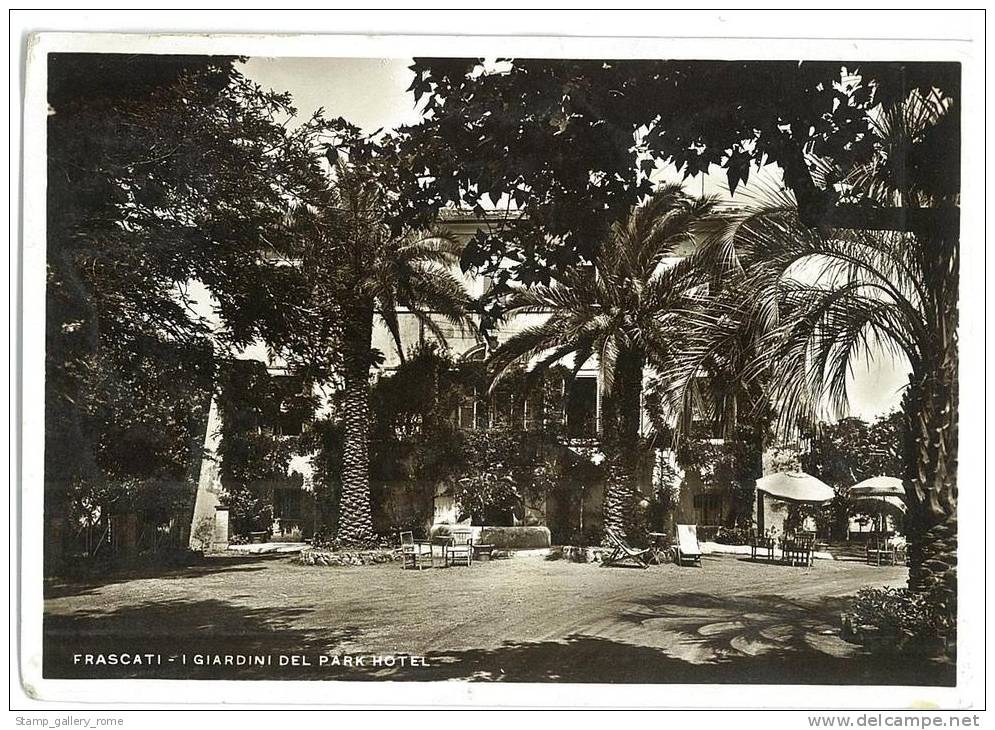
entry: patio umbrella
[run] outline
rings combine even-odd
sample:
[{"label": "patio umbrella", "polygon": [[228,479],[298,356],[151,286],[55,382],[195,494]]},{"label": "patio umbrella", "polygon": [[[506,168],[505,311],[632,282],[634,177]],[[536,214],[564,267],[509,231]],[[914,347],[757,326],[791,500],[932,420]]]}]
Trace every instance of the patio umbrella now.
[{"label": "patio umbrella", "polygon": [[850,496],[858,509],[865,510],[873,513],[879,517],[879,529],[883,528],[883,519],[886,512],[899,517],[904,514],[907,508],[904,501],[905,491],[901,480],[893,477],[883,476],[877,476],[859,482],[850,489]]},{"label": "patio umbrella", "polygon": [[905,494],[904,486],[901,480],[893,477],[883,476],[877,476],[862,481],[851,487],[850,494],[853,498],[876,497],[897,497],[903,501]]},{"label": "patio umbrella", "polygon": [[834,496],[834,491],[829,485],[814,476],[801,472],[779,472],[762,477],[756,483],[757,491],[763,491],[775,498],[792,502],[821,503],[831,500]]}]

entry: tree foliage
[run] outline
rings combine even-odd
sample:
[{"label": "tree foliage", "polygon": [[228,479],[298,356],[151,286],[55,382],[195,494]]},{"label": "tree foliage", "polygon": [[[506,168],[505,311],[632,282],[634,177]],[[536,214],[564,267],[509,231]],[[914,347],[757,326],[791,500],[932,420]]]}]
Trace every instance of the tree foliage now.
[{"label": "tree foliage", "polygon": [[306,393],[298,379],[274,379],[261,362],[248,360],[233,360],[222,366],[217,403],[222,424],[222,434],[218,452],[221,482],[230,511],[232,534],[245,536],[250,532],[270,531],[273,521],[272,505],[274,488],[288,485],[300,487],[300,477],[287,475],[292,454],[308,450],[309,444],[298,434],[290,435],[282,433],[281,424],[289,408],[296,409],[295,420],[310,420],[316,404]]},{"label": "tree foliage", "polygon": [[[921,175],[932,201],[950,201],[959,191],[959,106],[953,103],[942,125],[927,130],[925,138],[907,136],[885,149],[873,129],[884,122],[878,113],[915,93],[927,98],[937,89],[956,99],[959,92],[959,65],[928,63],[771,62],[499,59],[420,59],[414,60],[411,92],[424,109],[425,121],[401,132],[398,172],[403,214],[424,223],[447,203],[480,209],[484,202],[515,212],[527,209],[528,216],[509,215],[504,226],[480,233],[464,251],[464,266],[484,268],[504,281],[547,282],[553,272],[591,258],[607,227],[653,190],[649,175],[660,163],[672,163],[685,178],[717,167],[725,171],[731,192],[749,179],[752,166],[774,164],[783,169],[785,182],[797,194],[806,223],[830,223],[840,204],[861,204],[869,197],[847,177],[852,170],[886,158],[891,175],[906,175],[905,160]],[[865,224],[872,222],[874,210],[856,211]],[[888,227],[882,215],[874,227]]]},{"label": "tree foliage", "polygon": [[820,424],[807,439],[808,448],[802,456],[803,470],[821,479],[833,488],[835,496],[829,506],[832,529],[843,538],[847,529],[848,519],[853,512],[853,503],[849,494],[850,487],[859,482],[875,476],[889,476],[900,478],[905,472],[903,453],[903,426],[901,413],[897,411],[868,423],[856,417],[845,418],[833,423]]},{"label": "tree foliage", "polygon": [[[111,54],[52,54],[49,58],[46,351],[46,493],[54,515],[97,485],[141,484],[166,494],[191,478],[189,464],[197,462],[216,347],[245,343],[260,335],[277,343],[289,327],[282,298],[296,289],[293,272],[273,265],[266,255],[286,245],[284,214],[287,198],[304,191],[313,172],[301,138],[287,132],[283,123],[292,110],[288,96],[266,92],[237,73],[231,57],[119,56]],[[219,333],[203,316],[208,302],[199,301],[194,281],[208,286],[223,327]]]}]

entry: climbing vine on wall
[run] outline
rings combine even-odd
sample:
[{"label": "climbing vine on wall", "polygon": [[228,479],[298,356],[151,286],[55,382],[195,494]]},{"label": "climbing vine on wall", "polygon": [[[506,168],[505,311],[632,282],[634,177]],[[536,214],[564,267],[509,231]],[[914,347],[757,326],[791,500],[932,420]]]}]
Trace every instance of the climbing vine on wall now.
[{"label": "climbing vine on wall", "polygon": [[302,451],[301,434],[286,434],[288,423],[305,420],[315,407],[304,385],[295,379],[274,379],[261,362],[236,360],[228,363],[221,369],[218,398],[218,405],[223,427],[219,448],[220,474],[225,500],[230,509],[231,531],[236,535],[270,530],[273,521],[272,492],[275,485],[299,482],[300,477],[289,477],[287,472],[292,454]]},{"label": "climbing vine on wall", "polygon": [[563,379],[567,371],[559,367],[534,383],[522,371],[510,373],[491,389],[484,363],[475,361],[455,361],[443,347],[429,343],[412,351],[394,372],[379,379],[372,389],[371,401],[373,416],[371,450],[372,478],[375,483],[402,482],[441,485],[454,496],[461,511],[475,521],[489,520],[492,525],[508,522],[512,513],[523,519],[524,505],[542,505],[544,494],[557,479],[556,467],[546,456],[558,440],[563,421]]},{"label": "climbing vine on wall", "polygon": [[751,437],[745,428],[741,428],[740,439],[723,441],[697,440],[683,442],[677,453],[678,462],[685,471],[697,473],[706,487],[728,490],[732,503],[729,519],[733,526],[749,524],[755,495],[756,480],[762,473],[762,454],[759,440]]}]

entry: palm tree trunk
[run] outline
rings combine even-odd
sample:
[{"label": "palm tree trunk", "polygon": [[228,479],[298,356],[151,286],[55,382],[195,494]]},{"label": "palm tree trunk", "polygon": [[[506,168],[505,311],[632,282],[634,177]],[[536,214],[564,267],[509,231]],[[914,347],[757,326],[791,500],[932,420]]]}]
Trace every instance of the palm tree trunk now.
[{"label": "palm tree trunk", "polygon": [[955,611],[957,550],[956,479],[956,400],[939,381],[928,375],[913,383],[907,394],[905,408],[907,431],[906,440],[907,468],[906,489],[908,508],[906,522],[909,544],[909,586],[912,591],[936,593],[951,611]]},{"label": "palm tree trunk", "polygon": [[345,310],[344,387],[341,404],[344,433],[341,487],[337,536],[341,543],[347,545],[362,545],[370,543],[374,538],[370,497],[369,462],[369,436],[370,416],[369,393],[369,371],[371,363],[371,344],[374,306],[372,300],[361,300]]},{"label": "palm tree trunk", "polygon": [[947,609],[951,618],[956,615],[957,513],[958,374],[957,307],[959,262],[956,236],[932,236],[923,242],[924,274],[931,300],[926,305],[927,320],[932,336],[924,349],[922,367],[913,373],[903,406],[906,424],[906,487],[908,510],[906,522],[909,541],[909,586],[912,591],[933,593]]},{"label": "palm tree trunk", "polygon": [[635,509],[638,493],[636,480],[640,454],[639,431],[641,416],[642,375],[645,356],[635,349],[619,352],[615,367],[612,392],[603,396],[602,415],[602,442],[607,458],[607,470],[603,504],[603,526],[633,539],[641,538]]}]

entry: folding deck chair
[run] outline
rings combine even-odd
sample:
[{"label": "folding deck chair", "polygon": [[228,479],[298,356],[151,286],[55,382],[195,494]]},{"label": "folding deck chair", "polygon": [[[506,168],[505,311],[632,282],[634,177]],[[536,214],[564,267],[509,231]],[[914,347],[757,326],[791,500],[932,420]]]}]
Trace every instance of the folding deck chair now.
[{"label": "folding deck chair", "polygon": [[685,525],[677,524],[677,561],[679,565],[683,565],[687,562],[692,563],[698,562],[699,567],[703,567],[701,561],[701,551],[696,532],[696,525]]},{"label": "folding deck chair", "polygon": [[605,536],[613,551],[602,560],[602,567],[615,566],[632,566],[645,569],[649,567],[651,556],[653,552],[653,548],[641,549],[633,548],[620,536],[610,529],[605,528]]}]

